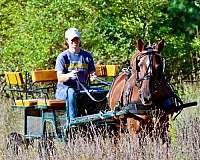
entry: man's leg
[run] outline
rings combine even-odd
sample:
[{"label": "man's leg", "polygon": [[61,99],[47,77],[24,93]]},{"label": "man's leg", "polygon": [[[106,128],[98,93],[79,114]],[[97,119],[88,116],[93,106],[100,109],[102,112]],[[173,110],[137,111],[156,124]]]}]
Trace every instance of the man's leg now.
[{"label": "man's leg", "polygon": [[68,88],[68,92],[67,90],[68,94],[68,99],[67,97],[68,104],[67,102],[68,108],[68,115],[70,120],[76,117],[77,116],[77,112],[76,99],[76,93],[74,89],[72,88]]}]

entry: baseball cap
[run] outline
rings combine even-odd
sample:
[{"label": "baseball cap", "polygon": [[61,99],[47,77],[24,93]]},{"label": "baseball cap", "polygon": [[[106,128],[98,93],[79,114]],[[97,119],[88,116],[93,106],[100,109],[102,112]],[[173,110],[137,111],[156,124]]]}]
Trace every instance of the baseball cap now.
[{"label": "baseball cap", "polygon": [[71,40],[76,37],[80,38],[80,31],[79,33],[78,29],[74,28],[69,28],[65,33],[65,37],[66,39]]}]

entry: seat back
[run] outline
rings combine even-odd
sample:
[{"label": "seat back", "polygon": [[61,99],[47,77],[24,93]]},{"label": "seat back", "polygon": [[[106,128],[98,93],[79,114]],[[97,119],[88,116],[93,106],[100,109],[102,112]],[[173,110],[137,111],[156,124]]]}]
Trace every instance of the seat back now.
[{"label": "seat back", "polygon": [[[27,87],[28,84],[26,82],[23,78],[22,73],[20,72],[5,72],[5,76],[6,82],[7,85],[6,90],[10,91],[10,96],[12,99],[14,103],[13,107],[26,107],[35,105],[37,103],[35,99],[31,99],[33,98],[34,97],[32,93],[28,92]],[[28,98],[32,97],[29,100]]]},{"label": "seat back", "polygon": [[53,69],[49,69],[51,70],[38,70],[32,71],[32,81],[33,83],[44,82],[53,81],[57,81],[57,75],[55,70]]},{"label": "seat back", "polygon": [[63,108],[64,105],[65,107],[65,102],[53,99],[54,100],[49,100],[50,97],[54,97],[55,91],[55,85],[57,81],[57,77],[56,72],[55,70],[36,70],[31,73],[31,77],[32,83],[26,83],[29,82],[28,77],[24,82],[23,77],[21,72],[5,72],[5,76],[7,85],[7,89],[10,91],[12,100],[13,100],[14,104],[12,107],[30,107],[43,105],[53,107],[59,108]]},{"label": "seat back", "polygon": [[117,75],[119,69],[119,65],[96,65],[96,75],[100,77],[113,77]]},{"label": "seat back", "polygon": [[14,85],[19,86],[24,85],[23,76],[22,78],[22,73],[20,72],[5,72],[5,76],[7,85]]},{"label": "seat back", "polygon": [[31,75],[32,79],[32,89],[35,90],[41,91],[41,93],[46,94],[46,98],[49,99],[56,98],[54,97],[56,88],[57,80],[57,75],[55,70],[53,69],[49,69],[47,70],[38,70],[32,71]]}]

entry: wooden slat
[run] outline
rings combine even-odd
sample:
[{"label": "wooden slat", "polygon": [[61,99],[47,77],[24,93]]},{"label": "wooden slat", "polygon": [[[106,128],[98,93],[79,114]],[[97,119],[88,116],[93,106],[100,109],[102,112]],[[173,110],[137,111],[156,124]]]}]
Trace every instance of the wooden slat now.
[{"label": "wooden slat", "polygon": [[7,85],[23,85],[24,83],[23,79],[22,74],[21,72],[5,72],[6,81]]},{"label": "wooden slat", "polygon": [[45,105],[49,106],[47,107],[50,108],[55,108],[53,109],[60,108],[64,108],[65,106],[65,101],[56,99],[49,99],[47,100],[43,99],[39,99],[37,103],[37,105],[41,106],[40,105],[42,106]]},{"label": "wooden slat", "polygon": [[53,70],[37,70],[32,72],[32,79],[33,83],[38,82],[42,82],[53,81],[57,81],[57,76],[56,71],[52,69]]},{"label": "wooden slat", "polygon": [[19,106],[24,106],[28,107],[33,106],[37,104],[37,99],[31,99],[27,100],[16,100],[15,102],[17,107],[18,106],[21,107]]},{"label": "wooden slat", "polygon": [[96,75],[102,77],[106,77],[107,75],[106,69],[106,65],[96,65]]},{"label": "wooden slat", "polygon": [[107,76],[110,77],[108,76],[112,77],[116,76],[118,72],[119,65],[96,65],[96,75],[101,77],[105,77]]}]

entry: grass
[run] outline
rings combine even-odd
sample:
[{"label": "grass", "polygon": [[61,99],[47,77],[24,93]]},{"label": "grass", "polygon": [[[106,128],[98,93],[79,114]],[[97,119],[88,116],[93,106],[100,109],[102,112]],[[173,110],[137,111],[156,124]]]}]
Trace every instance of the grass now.
[{"label": "grass", "polygon": [[[175,121],[171,121],[170,132],[171,142],[167,148],[165,144],[164,146],[161,141],[156,141],[152,142],[150,138],[146,136],[139,146],[137,141],[133,141],[132,137],[127,133],[122,133],[119,140],[115,137],[106,136],[101,134],[97,134],[96,130],[85,137],[81,132],[73,134],[73,138],[70,139],[65,143],[54,140],[55,149],[53,153],[47,156],[40,157],[38,153],[38,146],[39,142],[37,139],[28,149],[20,148],[18,156],[6,148],[6,140],[9,133],[15,131],[20,133],[22,130],[22,126],[23,114],[19,112],[14,112],[10,107],[11,103],[5,98],[1,98],[0,109],[1,116],[0,117],[0,159],[4,159],[8,160],[19,159],[29,160],[34,159],[66,159],[91,160],[95,159],[96,160],[102,159],[111,160],[115,159],[118,160],[147,160],[189,160],[193,160],[200,159],[200,109],[197,107],[193,107],[185,109],[177,118]],[[179,87],[179,93],[182,98],[184,102],[195,101],[199,102],[199,85],[192,86],[185,84],[181,91]],[[89,135],[93,134],[92,136]]]}]

